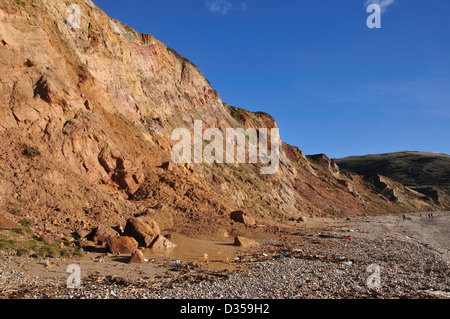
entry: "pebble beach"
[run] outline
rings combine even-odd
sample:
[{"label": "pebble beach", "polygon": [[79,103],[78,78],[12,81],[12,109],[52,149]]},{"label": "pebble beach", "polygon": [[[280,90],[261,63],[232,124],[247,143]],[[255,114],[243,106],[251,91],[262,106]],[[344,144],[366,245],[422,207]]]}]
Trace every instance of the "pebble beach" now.
[{"label": "pebble beach", "polygon": [[[224,269],[211,270],[207,267],[193,263],[181,263],[177,265],[165,262],[153,265],[152,274],[145,274],[138,266],[134,266],[136,273],[133,279],[114,274],[114,264],[108,274],[97,271],[84,275],[80,289],[68,289],[66,280],[67,274],[56,276],[37,276],[20,270],[21,261],[12,256],[2,255],[0,273],[0,298],[43,299],[277,299],[450,299],[449,264],[449,213],[435,213],[433,220],[419,213],[408,215],[410,219],[405,221],[399,216],[364,217],[352,220],[342,220],[335,224],[312,229],[302,228],[300,232],[292,233],[282,241],[260,240],[261,246],[241,253],[234,262],[239,266],[236,270]],[[56,264],[64,261],[50,261]]]}]

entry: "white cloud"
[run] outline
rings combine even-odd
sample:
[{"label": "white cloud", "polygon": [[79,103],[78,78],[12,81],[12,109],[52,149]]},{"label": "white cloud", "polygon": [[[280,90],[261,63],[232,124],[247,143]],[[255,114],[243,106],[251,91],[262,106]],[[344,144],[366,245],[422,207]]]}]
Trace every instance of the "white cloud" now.
[{"label": "white cloud", "polygon": [[226,0],[206,0],[205,3],[206,6],[211,13],[216,13],[224,15],[233,10],[240,11],[246,11],[247,9],[247,4],[242,2],[240,6],[233,5],[230,1]]},{"label": "white cloud", "polygon": [[386,11],[389,6],[395,3],[396,0],[367,0],[365,4],[367,6],[371,4],[376,4],[380,6],[382,12]]}]

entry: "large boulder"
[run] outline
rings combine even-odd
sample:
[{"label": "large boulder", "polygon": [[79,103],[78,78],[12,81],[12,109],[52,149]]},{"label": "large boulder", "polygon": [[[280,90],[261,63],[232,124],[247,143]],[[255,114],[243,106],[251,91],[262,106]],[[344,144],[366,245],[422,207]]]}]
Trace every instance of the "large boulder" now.
[{"label": "large boulder", "polygon": [[156,236],[160,235],[160,229],[158,225],[152,218],[146,217],[141,217],[137,218],[130,218],[127,222],[124,231],[124,235],[132,237],[141,245],[148,248]]},{"label": "large boulder", "polygon": [[131,254],[138,249],[138,243],[134,238],[125,236],[118,237],[116,236],[110,236],[107,240],[107,245],[109,249],[110,252],[114,254]]},{"label": "large boulder", "polygon": [[256,223],[255,219],[251,216],[242,211],[235,211],[230,214],[230,218],[233,220],[237,222],[242,223],[248,226],[254,226]]}]

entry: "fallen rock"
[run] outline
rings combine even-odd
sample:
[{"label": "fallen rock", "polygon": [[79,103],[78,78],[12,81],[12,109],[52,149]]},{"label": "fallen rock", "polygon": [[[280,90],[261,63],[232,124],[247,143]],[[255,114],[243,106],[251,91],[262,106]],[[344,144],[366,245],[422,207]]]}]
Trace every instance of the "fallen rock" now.
[{"label": "fallen rock", "polygon": [[77,245],[82,248],[84,249],[86,248],[90,248],[95,247],[95,243],[86,239],[87,238],[80,238],[80,239],[76,241]]},{"label": "fallen rock", "polygon": [[235,211],[230,214],[230,218],[235,221],[241,223],[242,223],[248,226],[254,226],[256,223],[255,219],[251,216],[247,214],[242,211]]},{"label": "fallen rock", "polygon": [[138,218],[131,218],[128,220],[124,230],[124,235],[132,237],[141,245],[146,246],[144,247],[149,247],[152,242],[154,238],[160,234],[160,229],[158,225],[152,218],[146,217],[140,217]]},{"label": "fallen rock", "polygon": [[84,229],[78,229],[76,232],[76,236],[77,234],[79,238],[84,238],[88,236],[91,232],[90,230]]},{"label": "fallen rock", "polygon": [[136,250],[138,249],[138,243],[134,238],[125,236],[120,237],[114,236],[110,236],[107,240],[107,245],[108,247],[110,252],[114,254],[131,254]]},{"label": "fallen rock", "polygon": [[107,239],[110,237],[119,237],[119,233],[112,228],[106,226],[100,225],[94,230],[93,235],[92,241],[96,244],[99,245],[103,245],[107,244]]},{"label": "fallen rock", "polygon": [[171,249],[176,247],[176,244],[173,243],[169,241],[166,237],[159,235],[151,242],[150,247],[151,249],[160,250],[166,250]]},{"label": "fallen rock", "polygon": [[245,248],[261,246],[260,245],[259,243],[255,241],[241,236],[236,236],[235,239],[234,245],[236,246]]},{"label": "fallen rock", "polygon": [[146,261],[144,255],[142,251],[138,249],[133,252],[129,261],[129,263],[143,264],[147,262]]},{"label": "fallen rock", "polygon": [[3,214],[0,214],[0,229],[7,230],[11,230],[17,227],[17,223],[10,218]]},{"label": "fallen rock", "polygon": [[168,171],[172,171],[174,166],[173,167],[173,163],[171,162],[166,162],[162,164],[161,167],[166,170]]}]

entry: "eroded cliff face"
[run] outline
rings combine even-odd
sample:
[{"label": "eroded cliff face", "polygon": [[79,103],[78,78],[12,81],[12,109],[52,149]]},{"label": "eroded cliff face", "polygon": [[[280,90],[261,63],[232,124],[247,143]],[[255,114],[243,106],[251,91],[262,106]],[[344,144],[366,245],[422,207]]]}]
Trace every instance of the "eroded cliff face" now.
[{"label": "eroded cliff face", "polygon": [[283,144],[280,151],[280,167],[275,175],[260,175],[260,164],[195,164],[161,165],[171,161],[171,151],[176,142],[171,140],[172,131],[177,128],[188,128],[192,133],[195,119],[203,121],[204,128],[213,127],[225,132],[226,128],[277,128],[275,120],[267,114],[250,112],[227,105],[196,66],[150,35],[140,34],[123,24],[109,17],[89,0],[74,1],[81,9],[81,27],[73,30],[66,25],[68,1],[53,0],[29,1],[2,0],[0,4],[0,171],[0,197],[2,211],[24,218],[32,218],[41,232],[57,232],[64,228],[73,229],[101,224],[122,225],[132,215],[167,211],[173,221],[169,226],[179,231],[221,235],[232,232],[228,213],[234,210],[244,210],[259,218],[270,218],[278,220],[296,219],[302,217],[333,215],[341,216],[406,211],[432,208],[432,201],[393,184],[397,199],[384,197],[368,180],[356,175],[342,174],[335,163],[323,155],[308,158],[298,148]]}]

